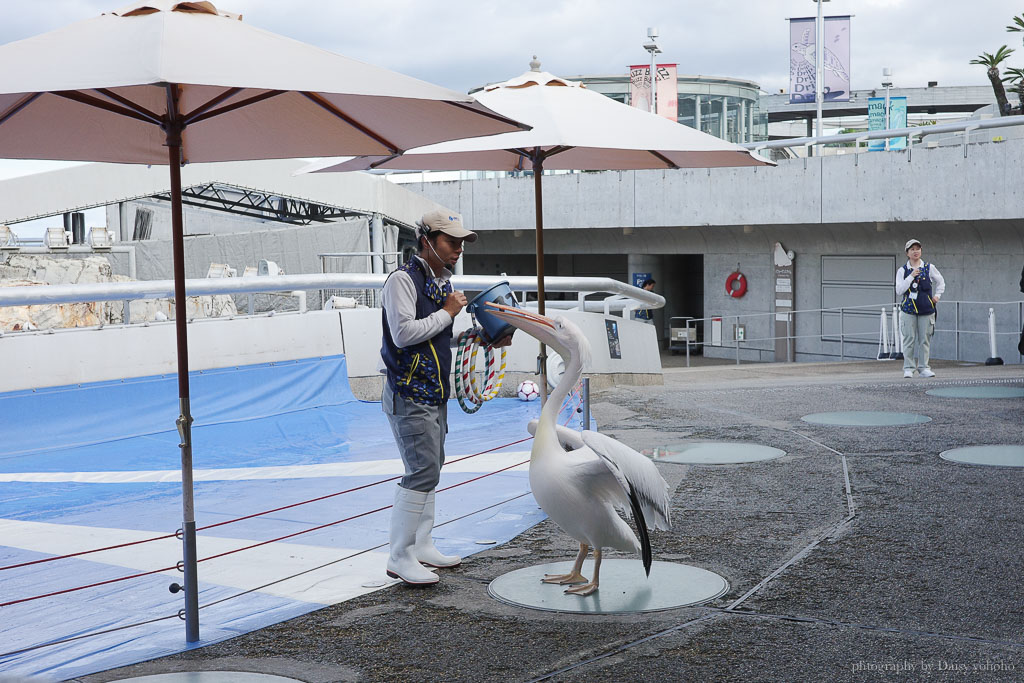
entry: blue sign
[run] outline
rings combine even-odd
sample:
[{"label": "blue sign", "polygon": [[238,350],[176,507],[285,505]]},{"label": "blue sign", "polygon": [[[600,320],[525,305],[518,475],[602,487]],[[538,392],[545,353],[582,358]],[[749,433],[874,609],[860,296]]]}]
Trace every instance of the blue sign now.
[{"label": "blue sign", "polygon": [[635,272],[632,274],[633,286],[638,288],[642,287],[643,282],[649,279],[653,279],[652,273],[639,273]]},{"label": "blue sign", "polygon": [[[885,115],[885,97],[879,97],[869,98],[868,105],[868,115],[869,131],[903,128],[907,127],[907,97],[889,97],[889,122],[887,127]],[[908,140],[904,137],[890,138],[888,149],[905,149]],[[869,140],[868,151],[883,151],[887,148],[885,139]]]}]

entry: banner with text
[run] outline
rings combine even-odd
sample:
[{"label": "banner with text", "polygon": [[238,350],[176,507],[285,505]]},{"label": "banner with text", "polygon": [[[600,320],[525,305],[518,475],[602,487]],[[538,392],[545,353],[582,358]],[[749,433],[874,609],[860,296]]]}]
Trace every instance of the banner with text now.
[{"label": "banner with text", "polygon": [[[869,131],[903,128],[907,127],[907,99],[904,95],[900,97],[891,97],[889,105],[889,121],[887,127],[885,116],[885,97],[868,98],[868,117]],[[888,150],[905,149],[907,144],[907,137],[889,138]],[[869,140],[868,151],[882,151],[886,149],[885,139]]]},{"label": "banner with text", "polygon": [[[850,16],[824,17],[823,34],[823,101],[850,101]],[[790,18],[790,103],[815,103],[815,77],[816,63],[815,18]]]},{"label": "banner with text", "polygon": [[[656,100],[656,113],[673,121],[677,121],[678,103],[677,76],[677,64],[657,64],[655,68]],[[650,82],[650,65],[634,65],[629,67],[630,73],[630,102],[632,106],[650,112],[651,87]]]}]

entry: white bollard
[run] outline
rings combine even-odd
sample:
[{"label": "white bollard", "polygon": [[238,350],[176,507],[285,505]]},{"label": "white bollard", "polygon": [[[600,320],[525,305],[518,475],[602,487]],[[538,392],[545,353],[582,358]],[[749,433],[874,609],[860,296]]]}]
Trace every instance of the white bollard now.
[{"label": "white bollard", "polygon": [[896,360],[903,360],[902,337],[901,331],[899,325],[899,306],[894,303],[892,315],[893,339],[893,348],[889,358]]},{"label": "white bollard", "polygon": [[985,360],[985,365],[1003,365],[1003,360],[997,354],[994,307],[989,309],[988,327],[989,335],[990,357]]},{"label": "white bollard", "polygon": [[879,347],[878,349],[877,360],[888,360],[890,353],[889,341],[888,340],[887,319],[886,308],[881,308],[880,328]]}]

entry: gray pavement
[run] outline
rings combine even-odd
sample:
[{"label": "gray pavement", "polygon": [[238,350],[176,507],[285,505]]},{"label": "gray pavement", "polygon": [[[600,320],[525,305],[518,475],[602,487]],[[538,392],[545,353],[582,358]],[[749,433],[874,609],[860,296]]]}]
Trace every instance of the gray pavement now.
[{"label": "gray pavement", "polygon": [[[935,379],[902,380],[898,361],[864,363],[729,365],[666,369],[664,387],[617,387],[594,396],[594,413],[603,430],[640,451],[687,441],[753,442],[786,450],[780,459],[747,465],[657,465],[673,491],[673,530],[653,533],[655,560],[691,564],[721,574],[731,585],[726,595],[700,606],[635,615],[560,614],[508,606],[487,596],[487,582],[511,570],[573,557],[573,542],[550,522],[541,523],[509,543],[468,558],[460,568],[443,571],[441,584],[428,590],[393,587],[213,645],[76,680],[91,683],[175,671],[247,671],[281,675],[312,683],[335,681],[695,681],[938,680],[969,675],[981,680],[1024,680],[1024,618],[1018,580],[1024,565],[1024,522],[1019,514],[1024,468],[970,466],[941,460],[937,454],[955,446],[1024,443],[1024,399],[950,399],[926,395],[927,388],[978,383],[1024,386],[1024,367],[937,363]],[[931,423],[898,427],[830,427],[801,422],[802,415],[837,410],[878,410],[920,413],[932,417]]]}]

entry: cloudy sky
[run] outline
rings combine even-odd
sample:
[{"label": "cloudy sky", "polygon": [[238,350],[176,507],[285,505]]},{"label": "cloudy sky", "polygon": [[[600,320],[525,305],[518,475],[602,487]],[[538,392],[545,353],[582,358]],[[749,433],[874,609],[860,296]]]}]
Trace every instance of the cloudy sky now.
[{"label": "cloudy sky", "polygon": [[[679,64],[679,73],[738,77],[755,81],[770,93],[788,86],[788,46],[787,17],[813,16],[817,5],[811,0],[519,0],[504,3],[491,0],[214,0],[220,8],[242,13],[248,23],[318,46],[458,90],[512,77],[526,70],[532,54],[540,56],[544,69],[560,75],[625,73],[627,65],[649,61],[642,47],[649,25],[659,28],[663,62]],[[896,86],[923,86],[932,79],[943,85],[987,85],[984,68],[967,63],[982,51],[992,52],[1005,43],[1019,50],[1011,65],[1024,66],[1021,35],[1004,32],[1012,17],[1024,13],[1022,0],[832,0],[823,7],[826,15],[852,14],[852,77],[854,90],[878,86],[883,65],[893,68]],[[127,0],[0,0],[0,44],[28,37],[128,4]],[[46,167],[33,162],[0,162],[0,178]]]},{"label": "cloudy sky", "polygon": [[[813,16],[817,7],[812,0],[520,0],[505,2],[487,0],[215,0],[220,8],[243,13],[246,22],[341,53],[462,91],[485,82],[503,80],[527,69],[531,55],[538,54],[546,70],[562,75],[624,72],[628,64],[648,61],[642,46],[648,25],[659,28],[664,61],[679,63],[679,73],[733,76],[757,81],[768,92],[787,86],[788,48],[786,17]],[[896,85],[921,86],[934,79],[944,85],[986,84],[983,69],[967,63],[982,50],[992,52],[1003,44],[1022,49],[1021,34],[1007,34],[1004,29],[1014,15],[1024,13],[1021,0],[832,0],[823,6],[828,15],[852,14],[852,77],[855,90],[877,86],[883,65],[894,68]],[[21,39],[128,4],[125,0],[0,0],[0,44]],[[1024,66],[1024,48],[1018,61]]]}]

